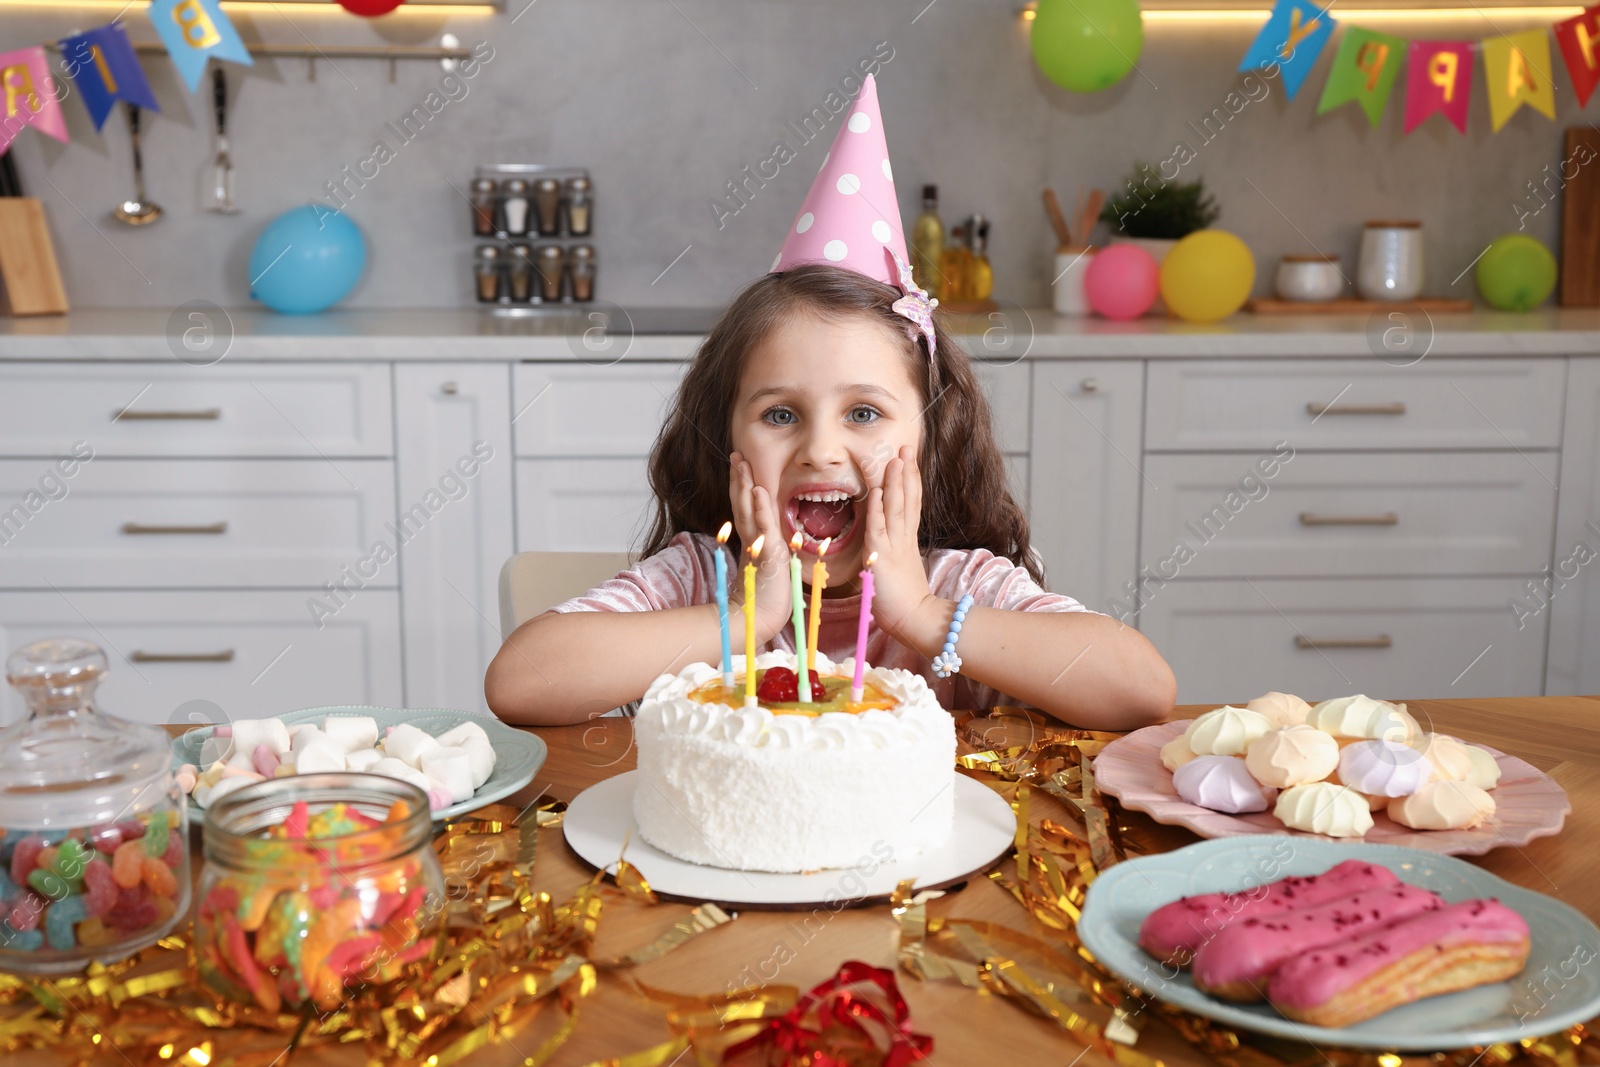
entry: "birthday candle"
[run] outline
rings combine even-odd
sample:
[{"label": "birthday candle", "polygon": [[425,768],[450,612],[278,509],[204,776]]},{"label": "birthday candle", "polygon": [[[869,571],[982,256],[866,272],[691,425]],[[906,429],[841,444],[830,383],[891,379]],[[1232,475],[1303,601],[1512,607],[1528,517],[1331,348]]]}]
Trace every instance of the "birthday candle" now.
[{"label": "birthday candle", "polygon": [[862,583],[860,610],[854,674],[852,685],[852,701],[861,702],[864,692],[864,676],[869,625],[872,619],[871,607],[874,591],[872,568],[876,561],[877,553],[873,552],[867,558],[864,570],[859,573]]},{"label": "birthday candle", "polygon": [[792,611],[798,680],[798,697],[801,702],[810,702],[812,698],[808,667],[807,640],[801,562],[798,555],[803,541],[803,533],[797,530],[791,540],[790,572],[792,591]]},{"label": "birthday candle", "polygon": [[756,567],[755,560],[759,557],[765,536],[759,536],[748,548],[749,558],[744,574],[745,665],[746,669],[745,686],[745,707],[757,707],[755,658],[756,654],[756,627],[755,623],[756,587]]},{"label": "birthday candle", "polygon": [[808,671],[815,668],[815,664],[819,634],[821,595],[826,585],[828,574],[823,558],[831,545],[831,538],[827,538],[821,544],[818,551],[818,558],[813,568],[812,587],[808,639],[806,647]]},{"label": "birthday candle", "polygon": [[721,660],[724,688],[730,690],[734,687],[734,675],[732,670],[730,626],[727,581],[727,564],[724,547],[731,536],[732,522],[724,522],[716,537],[717,547],[715,556],[716,600],[719,616],[721,648]]}]

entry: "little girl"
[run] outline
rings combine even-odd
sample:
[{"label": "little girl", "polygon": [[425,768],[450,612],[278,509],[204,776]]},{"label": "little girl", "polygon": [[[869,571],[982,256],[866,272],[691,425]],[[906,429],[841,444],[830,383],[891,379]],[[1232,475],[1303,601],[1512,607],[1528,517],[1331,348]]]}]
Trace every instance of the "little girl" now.
[{"label": "little girl", "polygon": [[[835,660],[855,655],[862,567],[876,553],[868,663],[924,673],[944,707],[965,709],[1022,702],[1083,728],[1128,730],[1163,720],[1176,699],[1173,673],[1145,636],[1042,586],[1043,573],[1029,546],[1027,520],[1010,493],[986,398],[936,306],[910,279],[879,122],[851,117],[812,190],[774,270],[742,292],[715,325],[683,380],[649,463],[657,511],[639,564],[523,625],[506,642],[488,669],[487,703],[503,720],[525,724],[574,723],[639,698],[658,675],[721,658],[714,572],[715,533],[730,517],[729,600],[736,623],[741,609],[743,548],[761,537],[755,612],[760,650],[794,650],[788,546],[798,531],[803,575],[809,577],[825,538],[828,579],[821,614],[818,649]],[[848,191],[850,209],[865,204],[874,225],[854,226],[830,195]],[[864,152],[883,167],[862,165],[853,134],[873,131],[879,143]],[[855,112],[876,116],[876,92],[869,76]],[[959,602],[970,595],[972,603],[956,633],[951,633]],[[883,238],[875,247],[854,237],[868,232]]]}]

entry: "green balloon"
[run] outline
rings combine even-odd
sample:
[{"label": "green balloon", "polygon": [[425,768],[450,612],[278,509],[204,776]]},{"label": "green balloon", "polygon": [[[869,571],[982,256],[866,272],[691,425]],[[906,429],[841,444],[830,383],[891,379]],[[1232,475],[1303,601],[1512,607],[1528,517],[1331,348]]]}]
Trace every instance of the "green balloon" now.
[{"label": "green balloon", "polygon": [[1526,311],[1544,302],[1554,289],[1557,278],[1557,264],[1553,255],[1544,244],[1529,236],[1521,234],[1511,234],[1495,239],[1477,263],[1475,275],[1478,287],[1485,301],[1496,309],[1508,311]]},{"label": "green balloon", "polygon": [[1031,31],[1031,48],[1040,70],[1056,84],[1074,92],[1089,93],[1107,89],[1125,77],[1133,68],[1142,51],[1143,36],[1141,15],[1137,0],[1039,0]]}]

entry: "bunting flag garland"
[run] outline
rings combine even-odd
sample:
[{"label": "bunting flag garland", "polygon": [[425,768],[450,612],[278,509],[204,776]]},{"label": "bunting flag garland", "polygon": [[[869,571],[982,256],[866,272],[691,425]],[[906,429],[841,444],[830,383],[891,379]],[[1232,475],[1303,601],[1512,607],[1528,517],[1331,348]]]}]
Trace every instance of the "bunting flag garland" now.
[{"label": "bunting flag garland", "polygon": [[1580,108],[1586,106],[1590,96],[1600,79],[1600,4],[1589,8],[1579,15],[1555,24],[1553,30],[1573,84]]},{"label": "bunting flag garland", "polygon": [[158,112],[159,106],[121,23],[114,22],[59,41],[64,66],[78,88],[98,132],[118,100],[125,101]]},{"label": "bunting flag garland", "polygon": [[69,140],[56,88],[43,47],[36,45],[0,54],[0,88],[4,101],[4,114],[0,121],[0,151],[7,149],[24,128],[30,126],[62,142]]},{"label": "bunting flag garland", "polygon": [[1279,0],[1238,69],[1244,71],[1279,66],[1288,98],[1292,100],[1312,68],[1336,25],[1336,20],[1310,0]]},{"label": "bunting flag garland", "polygon": [[228,16],[222,11],[218,0],[153,0],[147,13],[190,92],[194,92],[198,86],[209,58],[214,57],[252,66],[253,60]]},{"label": "bunting flag garland", "polygon": [[1497,133],[1516,111],[1525,103],[1554,121],[1555,107],[1548,37],[1541,29],[1484,39],[1483,48],[1492,130]]},{"label": "bunting flag garland", "polygon": [[1317,111],[1320,115],[1351,101],[1358,102],[1374,128],[1378,124],[1399,71],[1407,41],[1352,25],[1344,35],[1335,56]]},{"label": "bunting flag garland", "polygon": [[1442,113],[1461,133],[1465,134],[1471,90],[1471,79],[1474,62],[1471,41],[1414,41],[1409,43],[1407,53],[1407,77],[1404,132],[1409,133],[1435,112]]}]

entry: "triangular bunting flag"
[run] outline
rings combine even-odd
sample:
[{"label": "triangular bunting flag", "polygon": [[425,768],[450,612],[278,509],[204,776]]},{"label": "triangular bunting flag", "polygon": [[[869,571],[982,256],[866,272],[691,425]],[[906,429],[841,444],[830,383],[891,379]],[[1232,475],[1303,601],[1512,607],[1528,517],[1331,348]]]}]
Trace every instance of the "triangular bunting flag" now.
[{"label": "triangular bunting flag", "polygon": [[253,61],[235,28],[216,0],[153,0],[147,12],[156,32],[167,48],[189,91],[196,91],[210,56],[251,66]]},{"label": "triangular bunting flag", "polygon": [[1553,30],[1571,78],[1580,108],[1584,107],[1600,79],[1600,5],[1596,5],[1573,17],[1555,24]]},{"label": "triangular bunting flag", "polygon": [[1354,26],[1349,26],[1340,42],[1317,111],[1321,114],[1353,100],[1358,102],[1374,128],[1378,125],[1400,67],[1406,44],[1405,40]]},{"label": "triangular bunting flag", "polygon": [[1309,0],[1278,0],[1269,18],[1252,44],[1238,70],[1245,71],[1276,66],[1280,67],[1287,96],[1293,100],[1337,23],[1325,10]]},{"label": "triangular bunting flag", "polygon": [[1474,63],[1471,41],[1410,41],[1407,53],[1407,78],[1404,131],[1409,133],[1435,112],[1442,113],[1461,133],[1465,133],[1469,106],[1471,76]]},{"label": "triangular bunting flag", "polygon": [[1533,29],[1503,36],[1487,38],[1482,42],[1492,130],[1497,133],[1522,105],[1526,104],[1553,120],[1555,109],[1548,36],[1543,29]]},{"label": "triangular bunting flag", "polygon": [[127,101],[149,110],[159,111],[159,106],[130,42],[120,23],[114,22],[59,41],[63,65],[79,89],[97,131],[101,129],[117,100]]},{"label": "triangular bunting flag", "polygon": [[25,127],[31,126],[64,143],[69,141],[63,115],[58,104],[59,97],[50,74],[49,63],[42,46],[37,45],[0,54],[0,90],[3,94],[4,112],[0,119],[0,151],[7,149]]}]

